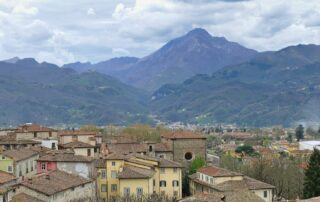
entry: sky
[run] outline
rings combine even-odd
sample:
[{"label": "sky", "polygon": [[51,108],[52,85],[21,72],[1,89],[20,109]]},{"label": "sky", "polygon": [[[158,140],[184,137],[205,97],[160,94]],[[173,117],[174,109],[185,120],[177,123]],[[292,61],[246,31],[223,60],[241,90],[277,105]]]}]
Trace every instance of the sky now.
[{"label": "sky", "polygon": [[247,47],[260,51],[277,50],[290,45],[303,44],[320,44],[320,0],[93,0],[0,0],[0,60],[17,56],[21,58],[28,57],[33,57],[40,61],[52,62],[60,65],[77,61],[85,62],[89,61],[93,63],[109,59],[113,57],[128,56],[143,57],[153,52],[170,40],[185,34],[192,29],[200,27],[206,29],[212,36],[225,36],[228,40],[237,42]]}]

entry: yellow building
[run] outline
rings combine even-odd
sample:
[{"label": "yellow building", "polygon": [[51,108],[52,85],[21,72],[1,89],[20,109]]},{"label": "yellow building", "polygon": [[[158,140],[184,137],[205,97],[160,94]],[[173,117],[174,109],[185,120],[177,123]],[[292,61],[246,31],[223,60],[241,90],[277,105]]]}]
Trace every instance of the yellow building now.
[{"label": "yellow building", "polygon": [[98,189],[99,189],[98,195],[102,198],[108,198],[128,196],[148,196],[154,194],[164,195],[169,197],[173,197],[177,199],[182,199],[182,168],[181,164],[175,162],[167,159],[155,158],[139,154],[123,155],[111,154],[106,157],[106,169],[98,168],[99,174],[97,180]]}]

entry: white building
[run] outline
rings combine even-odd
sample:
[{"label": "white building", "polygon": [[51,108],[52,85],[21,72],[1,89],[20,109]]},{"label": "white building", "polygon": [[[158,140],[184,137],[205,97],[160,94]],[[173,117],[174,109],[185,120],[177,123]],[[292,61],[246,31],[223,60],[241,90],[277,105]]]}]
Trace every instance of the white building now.
[{"label": "white building", "polygon": [[315,140],[311,141],[300,141],[299,144],[299,150],[313,150],[315,148],[320,149],[320,140]]},{"label": "white building", "polygon": [[58,150],[58,140],[50,139],[44,139],[46,140],[41,140],[41,146],[54,150]]}]

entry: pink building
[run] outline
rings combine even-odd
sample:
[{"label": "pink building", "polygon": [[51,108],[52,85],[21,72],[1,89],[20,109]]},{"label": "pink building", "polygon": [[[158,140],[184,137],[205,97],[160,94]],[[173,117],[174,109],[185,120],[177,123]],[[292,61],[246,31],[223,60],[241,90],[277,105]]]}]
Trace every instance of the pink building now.
[{"label": "pink building", "polygon": [[46,172],[52,171],[57,169],[57,162],[51,161],[37,161],[37,174],[44,173],[48,173]]}]

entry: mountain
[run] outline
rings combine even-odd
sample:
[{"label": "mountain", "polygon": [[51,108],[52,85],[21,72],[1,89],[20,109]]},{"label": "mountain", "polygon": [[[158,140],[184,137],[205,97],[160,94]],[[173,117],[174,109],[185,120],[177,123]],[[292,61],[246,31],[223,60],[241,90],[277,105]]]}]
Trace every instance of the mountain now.
[{"label": "mountain", "polygon": [[111,75],[115,77],[121,78],[122,72],[127,70],[139,60],[138,58],[132,57],[119,57],[117,58],[113,58],[109,60],[103,61],[95,64],[91,64],[90,62],[83,63],[79,62],[72,63],[63,65],[62,67],[65,68],[71,68],[79,72],[92,71],[96,71],[107,75]]},{"label": "mountain", "polygon": [[128,84],[151,91],[156,89],[165,84],[170,83],[179,83],[197,74],[210,74],[227,65],[237,64],[250,59],[258,53],[255,50],[249,49],[242,46],[237,43],[229,41],[222,37],[213,37],[204,29],[196,28],[185,35],[176,39],[172,40],[153,53],[141,59],[124,57],[122,58],[115,58],[107,61],[92,65],[84,65],[87,68],[78,68],[84,64],[77,63],[73,64],[69,64],[65,66],[75,69],[95,70],[99,72],[113,76]]},{"label": "mountain", "polygon": [[73,124],[82,124],[86,123],[105,124],[109,123],[124,124],[135,122],[148,122],[146,115],[147,111],[145,100],[147,96],[146,93],[133,87],[127,85],[112,77],[94,72],[78,73],[70,68],[61,68],[53,64],[44,62],[40,63],[31,58],[18,60],[14,63],[0,62],[0,125],[13,125],[28,122],[34,122],[51,125],[60,123]]},{"label": "mountain", "polygon": [[210,76],[206,75],[198,75],[186,80],[182,84],[164,85],[154,93],[150,104],[152,111],[162,119],[173,121],[182,121],[198,123],[236,123],[241,125],[258,126],[268,126],[278,124],[282,124],[286,126],[294,124],[299,121],[310,122],[320,122],[320,116],[320,46],[312,45],[299,45],[285,48],[279,51],[271,52],[264,52],[257,55],[249,61],[239,64],[225,67]]}]

